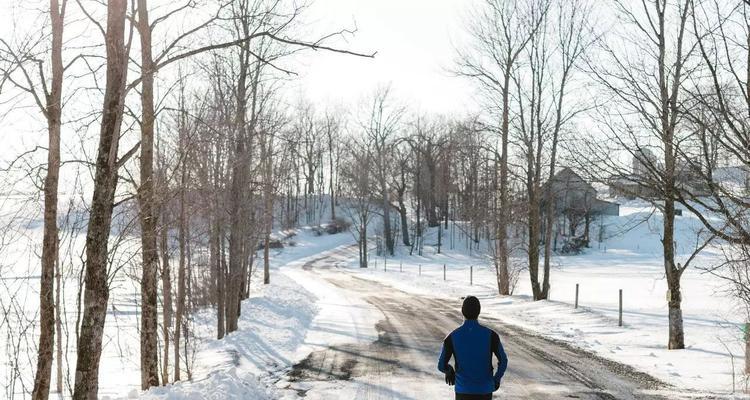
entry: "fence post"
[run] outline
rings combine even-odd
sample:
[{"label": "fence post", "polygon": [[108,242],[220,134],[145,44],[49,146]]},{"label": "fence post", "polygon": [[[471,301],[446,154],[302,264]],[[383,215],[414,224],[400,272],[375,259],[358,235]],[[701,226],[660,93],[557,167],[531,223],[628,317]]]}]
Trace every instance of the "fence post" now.
[{"label": "fence post", "polygon": [[446,279],[446,264],[444,264],[443,268],[444,282]]},{"label": "fence post", "polygon": [[580,284],[576,283],[575,294],[575,309],[579,308],[578,307],[579,299],[579,285]]},{"label": "fence post", "polygon": [[421,264],[419,264],[419,276],[421,276],[421,272],[422,268]]},{"label": "fence post", "polygon": [[473,286],[473,266],[474,265],[470,266],[470,286]]},{"label": "fence post", "polygon": [[403,272],[403,262],[401,259],[400,264],[400,272]]},{"label": "fence post", "polygon": [[384,272],[387,272],[387,259],[384,255]]},{"label": "fence post", "polygon": [[623,318],[622,314],[623,308],[623,291],[621,288],[619,291],[619,326],[622,327],[623,325]]}]

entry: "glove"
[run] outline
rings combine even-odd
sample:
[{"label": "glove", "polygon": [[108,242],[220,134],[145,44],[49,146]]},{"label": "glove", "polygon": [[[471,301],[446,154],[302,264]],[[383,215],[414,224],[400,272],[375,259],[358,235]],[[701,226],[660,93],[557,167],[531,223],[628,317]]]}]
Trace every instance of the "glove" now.
[{"label": "glove", "polygon": [[500,379],[496,379],[494,382],[494,391],[497,391],[499,389],[501,381]]},{"label": "glove", "polygon": [[450,365],[448,365],[446,369],[445,376],[445,382],[450,386],[456,385],[455,384],[455,380],[456,380],[454,368]]}]

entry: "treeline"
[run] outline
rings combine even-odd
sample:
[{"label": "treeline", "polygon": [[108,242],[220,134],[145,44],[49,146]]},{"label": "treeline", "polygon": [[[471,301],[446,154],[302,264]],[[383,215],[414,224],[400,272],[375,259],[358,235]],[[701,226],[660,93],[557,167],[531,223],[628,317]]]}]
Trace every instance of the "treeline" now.
[{"label": "treeline", "polygon": [[[237,331],[242,299],[247,298],[255,266],[262,264],[264,283],[270,283],[269,250],[273,228],[297,226],[299,221],[312,219],[311,194],[318,190],[316,169],[302,169],[320,161],[300,162],[306,157],[320,156],[307,140],[305,121],[294,122],[279,88],[296,72],[284,66],[288,57],[304,50],[331,51],[354,57],[374,56],[334,46],[337,39],[354,33],[348,29],[301,38],[298,31],[307,4],[261,0],[164,2],[113,0],[109,2],[50,0],[44,30],[18,30],[12,38],[0,40],[0,87],[7,88],[11,99],[27,97],[47,124],[47,144],[36,148],[48,151],[45,164],[36,168],[32,152],[20,155],[4,172],[25,173],[32,183],[40,170],[44,175],[44,231],[41,258],[39,337],[32,399],[49,398],[53,358],[57,360],[56,392],[62,392],[65,382],[74,399],[93,399],[98,397],[99,373],[112,280],[122,273],[117,254],[122,235],[135,234],[140,240],[135,278],[140,284],[140,362],[142,389],[191,377],[188,322],[195,308],[214,304],[218,313],[217,337]],[[85,252],[72,272],[61,270],[60,243],[71,235],[58,212],[59,193],[70,191],[70,186],[88,195],[84,209]],[[62,354],[72,336],[65,319],[64,274],[80,277],[75,328],[75,372],[72,380],[63,376]],[[65,154],[60,149],[75,147],[76,138],[64,136],[63,132],[81,132],[81,151]],[[68,162],[85,166],[73,176],[60,168]],[[15,382],[22,374],[15,374],[7,393],[15,396]],[[17,116],[24,104],[14,107],[7,114]],[[82,174],[90,173],[90,183],[81,184]],[[306,187],[300,188],[300,176],[305,176]],[[76,250],[65,249],[66,260]],[[90,107],[99,107],[99,112],[84,111]],[[274,218],[274,209],[285,211]],[[79,34],[88,29],[92,35]]]}]

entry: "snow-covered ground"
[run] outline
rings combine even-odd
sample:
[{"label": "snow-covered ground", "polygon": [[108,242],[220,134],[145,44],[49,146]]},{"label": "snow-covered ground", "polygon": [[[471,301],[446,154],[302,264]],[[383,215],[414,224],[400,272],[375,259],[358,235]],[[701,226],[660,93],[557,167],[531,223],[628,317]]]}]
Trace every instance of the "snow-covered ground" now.
[{"label": "snow-covered ground", "polygon": [[[527,273],[522,273],[514,296],[502,298],[497,295],[493,268],[473,251],[473,257],[456,242],[454,249],[445,243],[441,254],[426,240],[423,256],[409,256],[407,249],[401,249],[400,254],[385,261],[373,255],[368,270],[358,269],[355,246],[333,252],[337,265],[360,277],[375,280],[412,293],[445,298],[476,294],[482,299],[485,314],[591,351],[604,357],[633,366],[675,386],[703,392],[729,393],[744,386],[743,365],[742,319],[733,300],[726,295],[722,281],[696,268],[688,269],[683,278],[683,302],[687,350],[667,351],[666,286],[661,258],[660,216],[646,205],[631,203],[621,208],[621,216],[607,218],[602,222],[609,237],[577,256],[556,257],[553,263],[551,301],[531,302]],[[301,264],[330,253],[317,251],[353,242],[348,235],[313,237],[303,231],[299,246],[287,250],[289,259],[297,259],[283,266],[277,276],[296,281],[316,304],[303,342],[290,341],[280,347],[285,354],[285,362],[267,364],[265,372],[256,364],[253,368],[237,368],[230,371],[250,371],[266,384],[282,388],[290,385],[283,380],[277,381],[284,369],[311,351],[338,342],[365,342],[376,337],[371,328],[378,319],[377,311],[362,305],[362,314],[353,321],[351,316],[336,311],[339,304],[356,301],[357,296],[342,296],[341,288],[334,288],[301,269]],[[692,249],[699,223],[687,214],[678,220],[678,261],[684,260]],[[717,252],[707,249],[695,262],[695,266],[706,266],[721,260]],[[624,294],[624,327],[618,327],[618,293],[621,288]],[[272,399],[291,395],[287,391],[266,392]],[[576,284],[580,284],[579,309],[573,307]],[[150,397],[161,393],[191,393],[172,390],[152,389]],[[249,337],[270,344],[272,339],[253,333]],[[280,284],[278,278],[264,293],[278,293],[274,284]],[[470,282],[470,266],[473,266],[473,286]],[[260,292],[249,303],[260,301]],[[263,332],[266,328],[255,326],[255,332]],[[442,273],[446,264],[445,281]],[[184,384],[188,388],[197,384]]]},{"label": "snow-covered ground", "polygon": [[[353,241],[350,233],[318,237],[307,228],[286,241],[286,249],[272,251],[272,285],[262,286],[262,270],[253,277],[252,298],[243,303],[243,312],[239,331],[220,341],[215,340],[216,320],[214,311],[200,310],[194,314],[190,326],[196,336],[193,344],[197,350],[191,358],[193,382],[174,385],[168,389],[155,389],[147,396],[171,398],[225,398],[228,392],[238,399],[277,398],[268,387],[274,382],[273,372],[283,369],[308,354],[312,345],[303,346],[303,340],[316,315],[325,312],[326,289],[317,289],[315,294],[285,275],[280,267],[294,271],[305,258]],[[39,298],[39,266],[38,255],[41,249],[42,224],[34,210],[40,209],[40,203],[23,198],[3,197],[1,221],[7,229],[0,231],[0,388],[0,398],[29,398],[36,362],[36,341]],[[103,399],[140,397],[139,346],[139,240],[136,232],[121,229],[116,221],[112,242],[118,246],[110,274],[112,281],[100,369],[99,397]],[[61,242],[64,326],[63,341],[64,398],[69,397],[76,357],[76,313],[79,288],[80,257],[85,236],[85,213],[74,213],[72,219],[83,217],[72,236],[67,231]],[[57,366],[53,365],[53,388]]]},{"label": "snow-covered ground", "polygon": [[[311,352],[336,343],[368,343],[378,338],[374,325],[383,315],[353,293],[317,278],[301,267],[307,262],[332,253],[339,266],[360,277],[379,281],[408,292],[443,298],[476,294],[483,301],[483,313],[636,367],[678,387],[722,393],[733,392],[733,373],[737,391],[743,387],[742,317],[720,280],[693,267],[682,277],[687,350],[666,351],[667,330],[664,271],[661,263],[660,216],[645,205],[631,202],[621,208],[621,216],[602,220],[606,234],[581,255],[556,257],[553,261],[551,301],[531,302],[527,273],[522,273],[513,297],[497,297],[494,271],[487,259],[465,249],[465,241],[445,239],[441,254],[437,254],[430,237],[426,240],[423,256],[410,256],[403,247],[396,256],[387,260],[387,272],[382,259],[373,255],[369,269],[358,269],[355,246],[340,250],[355,241],[350,233],[317,236],[305,228],[290,240],[295,244],[273,254],[271,285],[263,286],[255,276],[251,298],[244,302],[239,331],[215,341],[215,315],[206,309],[195,314],[193,324],[197,347],[192,381],[139,392],[137,283],[129,279],[127,265],[114,287],[101,368],[100,398],[195,399],[275,399],[296,397],[295,386],[283,378],[290,367]],[[19,293],[13,304],[22,306],[28,320],[34,320],[38,297],[32,242],[37,241],[41,226],[30,224],[15,242],[16,252],[5,251],[6,258],[2,260],[3,307],[8,307],[10,294]],[[700,224],[688,215],[678,218],[678,261],[685,259],[694,245],[694,235]],[[13,373],[9,344],[13,337],[1,337],[5,359],[0,368],[4,379]],[[75,307],[77,277],[69,276],[66,282],[66,307],[70,313]],[[74,314],[69,314],[69,363],[75,362]],[[697,266],[719,262],[721,256],[708,248],[696,261]],[[624,327],[617,327],[618,289],[624,290]],[[34,344],[32,340],[21,347],[30,355],[25,362],[32,363]],[[341,312],[343,305],[359,304],[355,314]],[[576,283],[580,285],[579,309],[573,307]],[[469,284],[471,266],[473,266],[473,285]],[[26,286],[32,290],[6,290]]]},{"label": "snow-covered ground", "polygon": [[[383,269],[384,260],[372,258],[370,269],[360,270],[355,262],[345,264],[360,276],[389,284],[398,289],[429,296],[454,296],[477,295],[483,301],[483,313],[594,352],[604,357],[633,366],[675,386],[713,392],[729,393],[744,388],[744,345],[741,327],[743,317],[733,299],[726,294],[724,282],[696,268],[687,269],[682,279],[686,350],[667,351],[667,287],[661,255],[660,215],[647,206],[634,202],[621,207],[620,217],[609,217],[602,221],[611,237],[601,243],[595,242],[582,255],[557,257],[553,260],[551,301],[532,302],[528,273],[522,272],[514,296],[502,298],[498,296],[494,269],[486,259],[468,256],[466,249],[443,247],[442,254],[436,254],[434,247],[426,247],[422,256],[408,256],[408,251],[387,260],[387,271]],[[678,262],[684,262],[695,245],[695,232],[700,228],[697,219],[687,214],[678,218],[677,229]],[[694,266],[709,266],[720,261],[720,253],[706,248],[694,262]],[[624,327],[618,327],[619,289],[623,289]],[[579,309],[573,307],[576,283],[579,284]],[[473,269],[473,285],[469,285],[471,265]],[[446,280],[443,280],[443,265],[446,265]]]},{"label": "snow-covered ground", "polygon": [[[374,325],[383,317],[376,309],[351,292],[337,287],[304,271],[301,267],[307,262],[325,256],[331,250],[348,244],[354,239],[347,233],[335,235],[315,236],[308,230],[301,230],[293,239],[295,246],[286,248],[274,257],[274,268],[270,285],[256,284],[250,299],[243,302],[239,329],[222,340],[210,339],[215,333],[215,313],[206,311],[200,314],[198,325],[202,327],[200,334],[202,342],[197,355],[198,366],[194,380],[152,389],[139,396],[146,399],[265,399],[297,398],[296,390],[307,389],[292,385],[285,376],[290,367],[314,351],[344,343],[371,343],[379,337]],[[353,314],[343,308],[360,310]]]}]

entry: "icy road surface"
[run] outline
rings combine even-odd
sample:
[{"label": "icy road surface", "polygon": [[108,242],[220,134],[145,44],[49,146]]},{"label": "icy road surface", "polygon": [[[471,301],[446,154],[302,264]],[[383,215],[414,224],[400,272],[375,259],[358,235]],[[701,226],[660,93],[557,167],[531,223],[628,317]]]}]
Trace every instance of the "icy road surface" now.
[{"label": "icy road surface", "polygon": [[[315,342],[319,343],[318,347],[292,369],[276,386],[288,390],[284,398],[327,399],[452,399],[452,388],[445,385],[442,375],[435,369],[443,338],[462,322],[459,299],[443,300],[412,295],[372,281],[358,278],[335,266],[335,252],[304,264],[296,279],[325,282],[327,294],[335,293],[335,308],[320,324]],[[494,394],[496,399],[642,399],[706,398],[698,395],[681,394],[655,379],[626,366],[602,359],[584,351],[532,334],[516,327],[504,324],[488,315],[481,315],[480,322],[499,333],[509,357],[509,367],[499,391]],[[354,339],[340,344],[319,345],[334,337],[349,334]],[[364,315],[373,315],[381,316],[374,325],[376,335],[368,334],[372,327]]]}]

